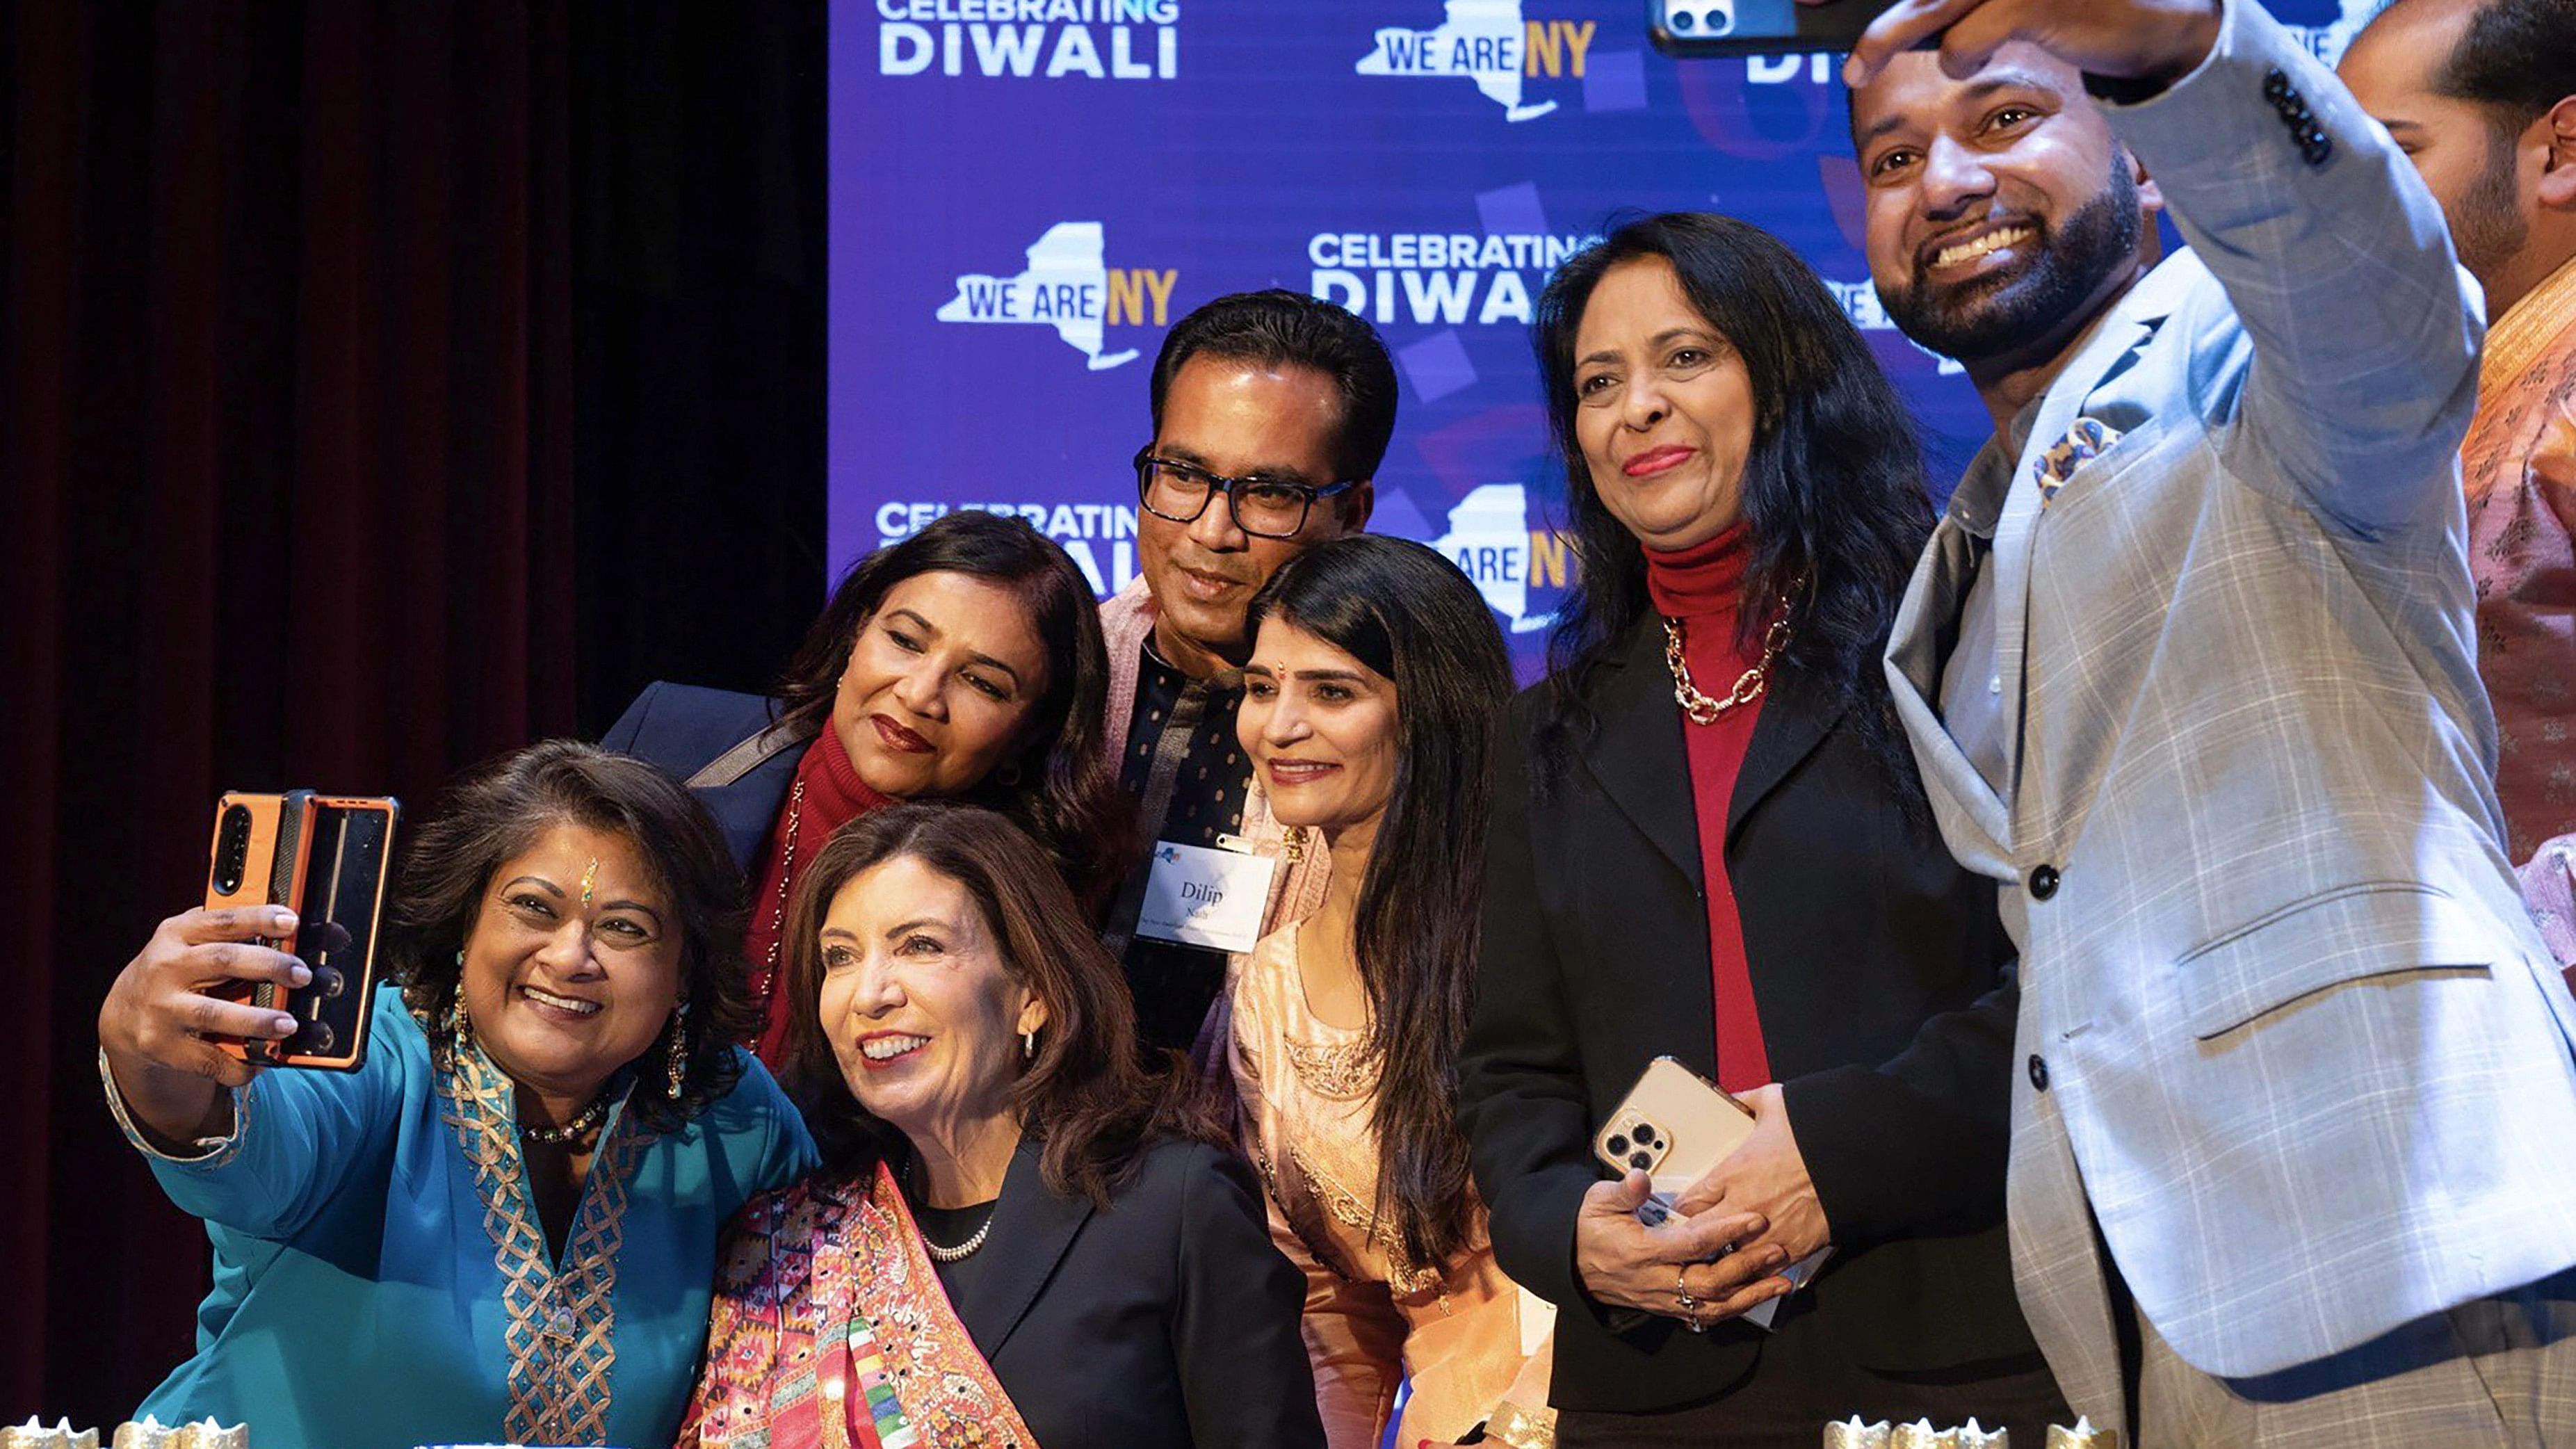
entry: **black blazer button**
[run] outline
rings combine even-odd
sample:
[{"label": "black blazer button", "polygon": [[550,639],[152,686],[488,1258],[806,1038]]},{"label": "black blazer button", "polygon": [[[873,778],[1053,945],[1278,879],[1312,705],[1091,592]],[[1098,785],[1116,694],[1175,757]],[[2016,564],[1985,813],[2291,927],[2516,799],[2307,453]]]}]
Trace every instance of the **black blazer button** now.
[{"label": "black blazer button", "polygon": [[2027,1074],[2034,1090],[2044,1092],[2048,1090],[2049,1081],[2047,1067],[2042,1057],[2033,1053],[2027,1060]]},{"label": "black blazer button", "polygon": [[2028,889],[2035,900],[2045,901],[2053,897],[2059,887],[2060,873],[2053,865],[2042,864],[2032,870],[2028,879]]}]

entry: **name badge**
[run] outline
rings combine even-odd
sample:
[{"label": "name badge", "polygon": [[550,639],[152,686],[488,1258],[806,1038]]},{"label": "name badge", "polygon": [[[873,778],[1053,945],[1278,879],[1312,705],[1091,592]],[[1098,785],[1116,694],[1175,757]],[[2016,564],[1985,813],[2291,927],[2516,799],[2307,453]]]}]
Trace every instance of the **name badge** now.
[{"label": "name badge", "polygon": [[1276,860],[1272,858],[1160,840],[1155,848],[1136,935],[1231,952],[1249,951],[1258,941]]}]

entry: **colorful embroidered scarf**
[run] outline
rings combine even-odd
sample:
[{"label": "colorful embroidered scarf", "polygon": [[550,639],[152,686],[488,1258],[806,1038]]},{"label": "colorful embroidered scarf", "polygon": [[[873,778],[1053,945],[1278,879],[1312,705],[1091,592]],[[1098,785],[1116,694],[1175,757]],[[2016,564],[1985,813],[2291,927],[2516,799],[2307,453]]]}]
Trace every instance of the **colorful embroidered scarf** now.
[{"label": "colorful embroidered scarf", "polygon": [[745,1205],[720,1248],[706,1364],[677,1445],[689,1449],[1037,1449],[1033,1436],[951,1306],[891,1173],[881,1163],[866,1186],[814,1177]]}]

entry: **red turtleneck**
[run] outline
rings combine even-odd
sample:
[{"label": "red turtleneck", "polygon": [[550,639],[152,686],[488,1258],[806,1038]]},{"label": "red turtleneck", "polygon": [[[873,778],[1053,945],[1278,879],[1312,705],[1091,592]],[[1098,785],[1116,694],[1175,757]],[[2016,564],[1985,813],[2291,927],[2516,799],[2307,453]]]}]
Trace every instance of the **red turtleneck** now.
[{"label": "red turtleneck", "polygon": [[773,960],[782,921],[781,906],[793,888],[786,853],[792,827],[795,839],[794,873],[798,880],[836,829],[890,800],[861,780],[829,721],[805,750],[766,847],[744,941],[744,955],[753,989],[764,994],[762,1021],[754,1045],[756,1055],[773,1069],[783,1064],[787,1041],[787,996],[779,988],[785,965],[783,950]]},{"label": "red turtleneck", "polygon": [[[1730,802],[1762,706],[1760,698],[1728,710],[1708,725],[1682,721],[1700,846],[1713,977],[1717,1080],[1726,1091],[1742,1093],[1772,1081],[1742,938],[1740,917],[1723,853]],[[1760,659],[1760,639],[1739,647],[1737,625],[1742,585],[1751,554],[1749,531],[1741,521],[1701,545],[1669,552],[1646,550],[1648,592],[1655,611],[1682,622],[1685,664],[1700,694],[1724,700],[1742,674]]]}]

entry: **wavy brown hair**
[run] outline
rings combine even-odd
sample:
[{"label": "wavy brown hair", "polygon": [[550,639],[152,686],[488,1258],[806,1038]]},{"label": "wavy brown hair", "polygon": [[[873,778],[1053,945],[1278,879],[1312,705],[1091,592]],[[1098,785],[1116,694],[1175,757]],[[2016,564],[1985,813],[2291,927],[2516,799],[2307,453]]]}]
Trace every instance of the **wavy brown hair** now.
[{"label": "wavy brown hair", "polygon": [[783,989],[789,993],[790,1033],[781,1080],[806,1117],[828,1171],[857,1177],[906,1149],[901,1133],[865,1109],[850,1090],[820,1019],[821,931],[833,899],[850,880],[878,865],[906,857],[958,882],[975,903],[1011,977],[1044,1003],[1049,1014],[1036,1051],[1012,1092],[1024,1133],[1043,1141],[1042,1174],[1049,1189],[1063,1196],[1087,1195],[1104,1207],[1132,1177],[1149,1145],[1160,1136],[1184,1136],[1223,1145],[1225,1137],[1201,1107],[1176,1053],[1155,1064],[1138,1050],[1134,1009],[1123,972],[1093,933],[1046,851],[1002,814],[977,807],[908,803],[874,810],[836,831],[800,880],[787,920]]},{"label": "wavy brown hair", "polygon": [[1049,848],[1086,910],[1098,916],[1133,863],[1134,804],[1121,791],[1107,761],[1104,730],[1109,669],[1096,603],[1087,580],[1065,551],[1020,518],[967,509],[943,516],[909,537],[869,554],[851,568],[801,643],[777,689],[778,725],[810,735],[826,726],[858,633],[897,583],[926,573],[956,572],[996,585],[1021,602],[1046,653],[1046,678],[1022,751],[960,798],[1007,814]]},{"label": "wavy brown hair", "polygon": [[[743,883],[718,825],[694,794],[663,771],[644,761],[569,739],[535,745],[481,767],[451,786],[433,816],[413,834],[394,893],[385,937],[390,976],[426,1033],[442,1070],[454,1041],[449,1022],[462,971],[458,960],[495,872],[554,826],[572,824],[614,834],[632,843],[670,902],[681,941],[680,1000],[684,1005],[682,1094],[674,1101],[656,1086],[630,1093],[627,1110],[642,1126],[671,1131],[732,1090],[744,1068],[736,1046],[758,1023],[739,952],[745,916]],[[669,1067],[667,1031],[628,1066],[648,1084],[662,1083]]]}]

